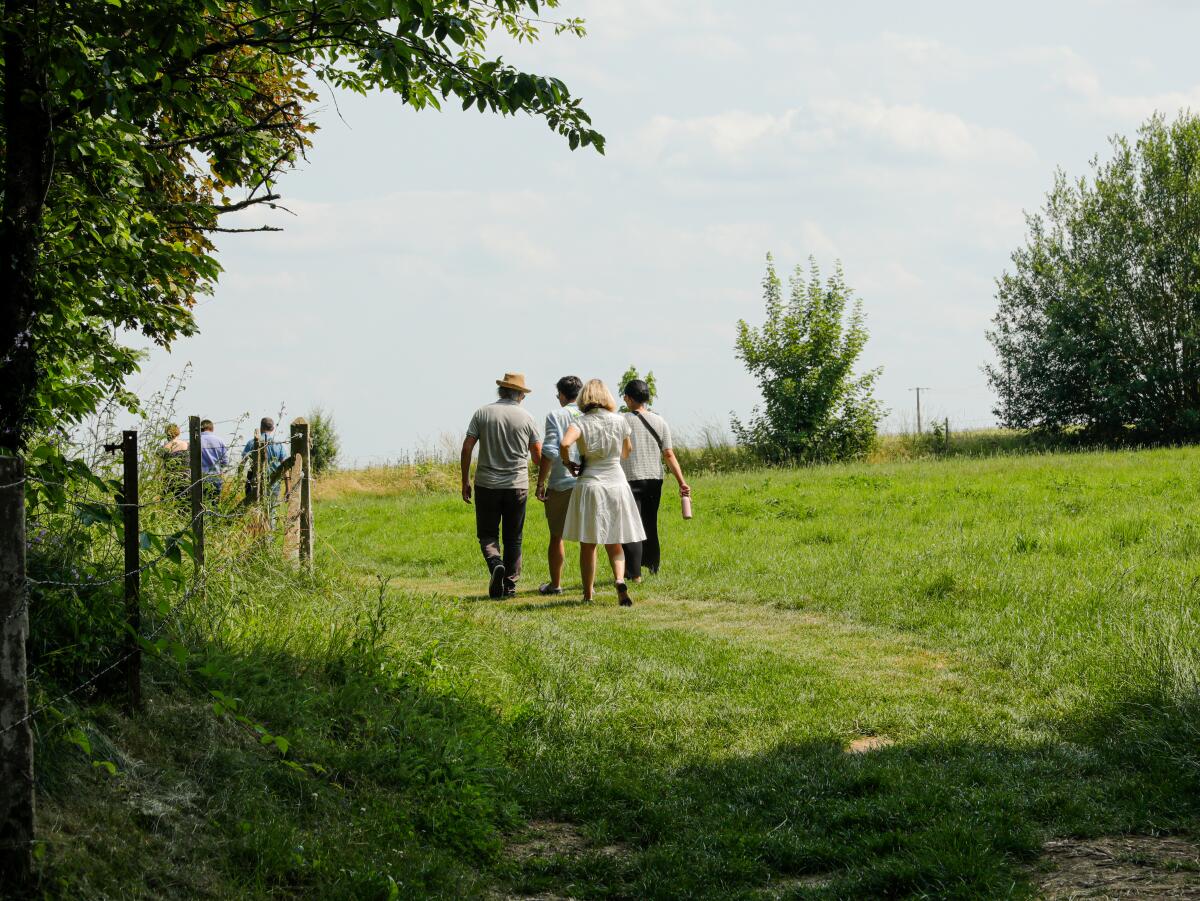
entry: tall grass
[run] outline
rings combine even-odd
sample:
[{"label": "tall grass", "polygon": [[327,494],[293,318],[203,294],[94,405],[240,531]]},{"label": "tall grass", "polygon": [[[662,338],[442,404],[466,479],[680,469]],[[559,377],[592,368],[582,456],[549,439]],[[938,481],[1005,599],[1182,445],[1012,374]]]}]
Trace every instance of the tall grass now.
[{"label": "tall grass", "polygon": [[[1020,895],[1043,840],[1053,837],[1200,828],[1200,650],[1195,587],[1200,581],[1200,531],[1190,521],[1200,497],[1200,451],[1169,450],[1023,455],[980,450],[980,457],[766,470],[690,460],[697,518],[663,512],[664,569],[635,590],[635,607],[580,603],[577,565],[568,562],[566,596],[545,600],[532,589],[545,577],[546,523],[534,505],[528,518],[522,595],[508,602],[489,601],[470,508],[461,502],[454,460],[335,473],[318,482],[316,572],[293,571],[272,551],[214,579],[206,598],[187,608],[173,636],[188,646],[183,663],[151,658],[146,716],[129,719],[100,701],[67,713],[70,724],[39,721],[49,895],[374,898],[571,896],[596,898],[985,897]],[[572,826],[581,846],[516,855],[512,843],[537,820]],[[885,737],[895,744],[860,756],[843,750],[861,736]],[[214,690],[245,718],[213,712]],[[734,452],[714,439],[701,449],[713,460]],[[76,730],[116,776],[82,754]]]}]

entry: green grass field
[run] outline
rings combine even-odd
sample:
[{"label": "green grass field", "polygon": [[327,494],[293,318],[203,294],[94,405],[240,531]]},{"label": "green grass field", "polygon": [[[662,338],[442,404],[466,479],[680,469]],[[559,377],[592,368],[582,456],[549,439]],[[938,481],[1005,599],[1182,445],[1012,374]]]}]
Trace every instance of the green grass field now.
[{"label": "green grass field", "polygon": [[[191,678],[240,699],[243,711],[289,740],[288,759],[323,769],[303,777],[204,707],[198,693],[165,671],[145,722],[102,711],[91,728],[121,766],[118,778],[81,771],[69,747],[52,754],[43,789],[51,832],[46,874],[64,893],[196,897],[536,897],[540,898],[1023,897],[1033,893],[1040,849],[1050,838],[1195,832],[1200,822],[1200,525],[1200,452],[1190,449],[947,460],[698,477],[693,483],[697,518],[685,524],[670,501],[663,510],[664,571],[636,589],[633,609],[618,609],[609,582],[590,606],[579,602],[577,562],[569,559],[566,597],[546,601],[534,591],[545,575],[545,519],[532,501],[521,596],[489,601],[470,510],[435,470],[369,491],[349,478],[335,480],[317,507],[319,574],[307,582],[268,571],[230,583],[192,616],[188,637],[206,663]],[[84,813],[105,819],[112,838],[73,829]]]}]

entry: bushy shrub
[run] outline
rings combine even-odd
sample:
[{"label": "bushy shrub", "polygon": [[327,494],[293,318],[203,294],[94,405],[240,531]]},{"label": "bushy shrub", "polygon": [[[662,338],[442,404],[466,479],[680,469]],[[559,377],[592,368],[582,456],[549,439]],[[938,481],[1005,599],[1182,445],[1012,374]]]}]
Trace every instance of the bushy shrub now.
[{"label": "bushy shrub", "polygon": [[989,383],[999,399],[995,412],[1005,426],[1058,433],[1074,427],[1105,441],[1195,440],[1200,436],[1200,334],[1194,323],[1200,308],[1200,270],[1196,255],[1197,225],[1200,221],[1200,180],[1196,176],[1200,150],[1200,116],[1186,112],[1170,124],[1158,113],[1142,126],[1135,141],[1114,136],[1110,161],[1093,160],[1091,176],[1074,179],[1059,171],[1042,211],[1027,217],[1028,237],[1012,257],[1012,268],[998,279],[998,310],[988,335],[999,361],[986,367]]},{"label": "bushy shrub", "polygon": [[320,475],[333,471],[336,467],[340,451],[340,441],[332,414],[318,406],[307,417],[310,428],[310,436],[313,467],[314,474]]}]

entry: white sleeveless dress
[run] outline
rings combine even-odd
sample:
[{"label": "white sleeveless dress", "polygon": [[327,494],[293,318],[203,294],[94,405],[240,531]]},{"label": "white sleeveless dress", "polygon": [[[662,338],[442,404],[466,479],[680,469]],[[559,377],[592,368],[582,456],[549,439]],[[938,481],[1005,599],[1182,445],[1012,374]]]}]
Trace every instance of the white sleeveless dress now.
[{"label": "white sleeveless dress", "polygon": [[621,465],[621,455],[624,439],[631,434],[631,427],[624,417],[602,410],[593,410],[573,422],[581,431],[580,450],[585,464],[584,471],[573,489],[562,537],[566,540],[591,544],[627,544],[646,540],[633,495]]}]

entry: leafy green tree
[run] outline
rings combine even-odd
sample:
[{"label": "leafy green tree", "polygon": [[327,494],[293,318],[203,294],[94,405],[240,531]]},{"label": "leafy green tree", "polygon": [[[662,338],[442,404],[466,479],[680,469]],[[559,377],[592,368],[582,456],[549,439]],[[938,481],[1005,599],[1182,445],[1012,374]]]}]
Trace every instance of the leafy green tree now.
[{"label": "leafy green tree", "polygon": [[[527,42],[538,38],[539,17],[553,0],[101,0],[6,0],[0,13],[0,168],[0,449],[19,450],[38,429],[79,418],[120,389],[139,361],[117,338],[120,329],[134,329],[163,347],[196,330],[192,310],[198,296],[211,291],[220,271],[210,238],[215,232],[247,230],[221,225],[224,215],[280,201],[276,181],[304,151],[314,127],[308,115],[316,79],[346,91],[389,90],[419,110],[452,99],[484,112],[537,115],[570,143],[603,151],[603,139],[561,80],[518,70],[488,52],[489,38],[498,31]],[[582,22],[567,18],[554,31],[583,34]]]},{"label": "leafy green tree", "polygon": [[883,410],[871,394],[880,368],[856,376],[854,368],[868,338],[861,306],[846,283],[840,266],[823,284],[814,259],[807,277],[799,266],[789,279],[790,295],[787,300],[770,254],[763,284],[766,319],[761,327],[752,327],[744,320],[739,321],[735,353],[758,382],[764,401],[748,424],[734,418],[732,428],[739,441],[768,463],[841,461],[864,456],[873,445]]},{"label": "leafy green tree", "polygon": [[1028,237],[1012,257],[1013,268],[998,280],[999,307],[988,335],[999,360],[985,370],[998,399],[996,413],[1007,426],[1055,431],[1078,426],[1101,438],[1114,438],[1131,432],[1148,438],[1200,438],[1200,164],[1200,117],[1187,113],[1170,124],[1158,114],[1142,125],[1134,143],[1121,136],[1111,138],[1112,156],[1107,162],[1093,161],[1091,177],[1071,180],[1060,170],[1042,212],[1027,217]]},{"label": "leafy green tree", "polygon": [[306,418],[310,426],[310,438],[313,468],[314,474],[319,475],[332,471],[336,466],[340,452],[340,440],[332,414],[318,406]]},{"label": "leafy green tree", "polygon": [[[640,379],[646,381],[650,397],[648,405],[652,407],[657,396],[656,380],[653,372],[649,370],[644,377],[639,374],[639,370],[631,364],[620,379],[617,385],[617,393],[621,394],[624,388],[629,382]],[[627,407],[623,402],[620,406],[620,412],[629,412]]]}]

